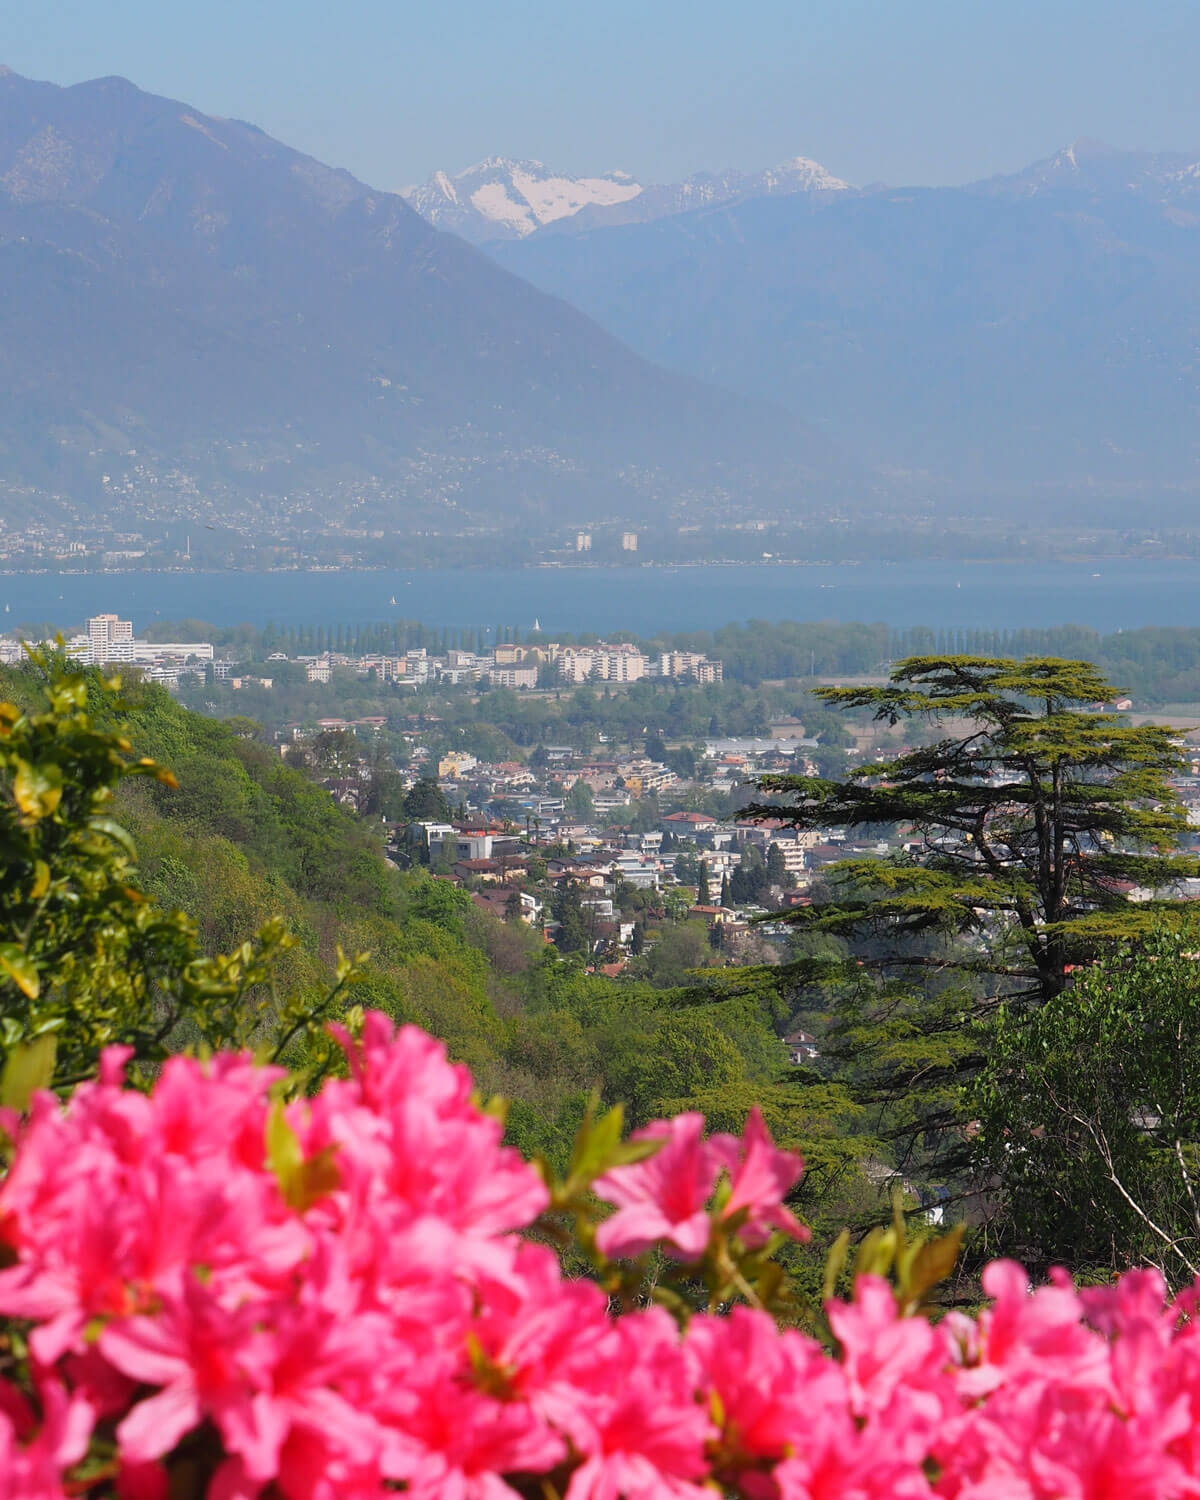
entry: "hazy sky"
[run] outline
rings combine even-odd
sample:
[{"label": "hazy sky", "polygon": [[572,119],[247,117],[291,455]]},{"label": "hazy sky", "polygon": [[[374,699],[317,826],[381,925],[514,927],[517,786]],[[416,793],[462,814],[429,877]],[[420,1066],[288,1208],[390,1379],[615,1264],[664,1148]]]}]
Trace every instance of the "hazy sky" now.
[{"label": "hazy sky", "polygon": [[123,74],[145,89],[186,100],[206,112],[249,119],[289,143],[383,188],[400,188],[440,167],[455,171],[486,155],[534,156],[574,173],[624,167],[647,181],[671,180],[703,167],[761,167],[795,154],[810,155],[853,182],[952,183],[1022,166],[1083,135],[1125,145],[1200,150],[1200,0],[698,0],[429,1],[419,6],[380,0],[204,0],[10,0],[0,20],[0,60],[24,74],[65,84],[104,74]]}]

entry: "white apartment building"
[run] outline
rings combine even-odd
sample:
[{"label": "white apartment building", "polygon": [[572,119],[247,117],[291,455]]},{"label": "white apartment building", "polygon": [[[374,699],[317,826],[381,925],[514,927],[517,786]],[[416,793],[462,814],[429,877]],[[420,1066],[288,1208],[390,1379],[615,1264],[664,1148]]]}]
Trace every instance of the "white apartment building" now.
[{"label": "white apartment building", "polygon": [[132,621],[121,621],[116,614],[102,614],[87,620],[88,660],[93,664],[122,660],[132,661],[133,633]]},{"label": "white apartment building", "polygon": [[656,858],[633,851],[624,851],[613,860],[613,877],[619,881],[623,880],[638,889],[658,889],[661,866]]},{"label": "white apartment building", "polygon": [[798,840],[790,839],[770,839],[766,849],[776,848],[780,850],[785,870],[791,875],[803,872],[806,867],[806,858],[805,845]]},{"label": "white apartment building", "polygon": [[493,666],[488,673],[491,683],[495,686],[513,688],[533,688],[537,687],[538,668],[534,666],[513,665],[515,666]]},{"label": "white apartment building", "polygon": [[700,653],[685,651],[670,651],[660,654],[656,664],[656,675],[667,678],[691,678],[700,683],[709,683],[723,680],[723,663],[715,661]]},{"label": "white apartment building", "polygon": [[426,648],[409,649],[405,654],[404,676],[409,680],[418,683],[425,683],[429,681],[431,675],[432,667]]},{"label": "white apartment building", "polygon": [[648,675],[649,659],[632,644],[624,643],[613,644],[601,642],[594,646],[562,647],[559,652],[557,663],[559,674],[567,682],[582,683],[595,678],[607,681],[637,681]]}]

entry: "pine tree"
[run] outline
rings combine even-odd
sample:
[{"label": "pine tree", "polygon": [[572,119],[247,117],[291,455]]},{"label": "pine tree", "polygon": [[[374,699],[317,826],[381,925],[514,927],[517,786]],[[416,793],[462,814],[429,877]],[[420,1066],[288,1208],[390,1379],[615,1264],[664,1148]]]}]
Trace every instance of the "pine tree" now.
[{"label": "pine tree", "polygon": [[[897,938],[933,932],[986,938],[986,952],[972,951],[971,970],[995,975],[1004,996],[1041,1000],[1064,990],[1070,969],[1108,943],[1142,935],[1157,923],[1165,903],[1139,899],[1140,888],[1158,892],[1200,869],[1200,861],[1170,854],[1189,824],[1170,779],[1183,765],[1171,730],[1163,726],[1132,727],[1085,706],[1112,698],[1115,690],[1090,663],[1053,659],[930,657],[901,661],[886,687],[817,689],[817,697],[845,707],[867,707],[889,725],[912,717],[945,726],[948,736],[890,761],[860,767],[843,783],[791,776],[764,776],[759,787],[779,800],[749,808],[749,816],[778,819],[800,829],[911,825],[926,837],[922,856],[851,860],[833,867],[835,900],[796,914],[794,920],[845,936],[884,926]],[[895,953],[884,960],[889,967],[906,960]]]},{"label": "pine tree", "polygon": [[697,905],[707,906],[710,902],[709,868],[706,860],[700,860],[697,887]]}]

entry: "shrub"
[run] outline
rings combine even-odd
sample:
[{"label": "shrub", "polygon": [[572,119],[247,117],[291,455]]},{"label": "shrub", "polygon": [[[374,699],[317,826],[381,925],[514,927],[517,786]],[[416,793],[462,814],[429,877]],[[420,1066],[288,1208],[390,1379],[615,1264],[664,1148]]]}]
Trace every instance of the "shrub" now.
[{"label": "shrub", "polygon": [[[931,1322],[920,1299],[954,1256],[954,1239],[891,1247],[898,1283],[863,1274],[850,1301],[828,1301],[829,1343],[778,1322],[788,1302],[772,1253],[804,1231],[783,1205],[802,1163],[774,1146],[756,1113],[741,1137],[705,1134],[698,1114],[657,1122],[622,1143],[618,1112],[587,1121],[564,1179],[534,1168],[501,1143],[501,1123],[472,1101],[470,1076],[428,1035],[369,1013],[358,1042],[341,1032],[351,1076],[327,1080],[315,1097],[284,1102],[281,1071],[236,1053],[168,1060],[148,1095],[123,1085],[121,1049],[66,1103],[40,1092],[26,1117],[5,1113],[14,1155],[0,1194],[0,1298],[7,1377],[0,1389],[0,1492],[14,1500],[96,1497],[379,1497],[401,1486],[416,1497],[701,1500],[715,1488],[755,1500],[890,1496],[1122,1496],[1138,1500],[1194,1493],[1200,1473],[1200,1335],[1191,1319],[1196,1292],[1169,1303],[1157,1271],[1133,1271],[1107,1287],[1078,1292],[1062,1274],[1032,1294],[1019,1267],[998,1261],[984,1273],[989,1309]],[[567,1279],[551,1249],[525,1232],[567,1240],[566,1225],[595,1278]]]}]

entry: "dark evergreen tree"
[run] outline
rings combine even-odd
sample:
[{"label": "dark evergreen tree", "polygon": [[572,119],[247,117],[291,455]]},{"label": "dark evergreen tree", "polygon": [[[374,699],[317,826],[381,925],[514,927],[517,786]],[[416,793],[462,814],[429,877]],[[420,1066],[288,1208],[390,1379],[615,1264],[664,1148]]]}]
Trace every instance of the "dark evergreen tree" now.
[{"label": "dark evergreen tree", "polygon": [[575,882],[564,879],[556,893],[552,907],[554,918],[560,925],[555,940],[556,945],[562,953],[585,952],[590,946],[585,918],[579,888]]},{"label": "dark evergreen tree", "polygon": [[404,809],[406,816],[413,821],[427,821],[450,822],[450,810],[443,792],[436,780],[430,777],[421,777],[406,794]]},{"label": "dark evergreen tree", "polygon": [[1140,890],[1160,893],[1200,868],[1200,861],[1170,853],[1187,829],[1187,816],[1170,781],[1183,765],[1172,729],[1150,725],[1135,728],[1089,707],[1113,698],[1114,688],[1086,661],[928,656],[899,662],[887,687],[817,689],[826,702],[872,710],[877,720],[923,719],[951,731],[930,745],[857,770],[844,783],[792,776],[764,776],[759,787],[778,801],[749,808],[750,816],[777,818],[801,829],[912,826],[926,836],[922,858],[849,859],[835,867],[836,899],[797,914],[795,920],[843,935],[883,927],[896,936],[928,932],[986,936],[986,948],[973,943],[970,970],[992,975],[1005,997],[1043,1000],[1064,990],[1071,967],[1094,956],[1105,943],[1133,938],[1152,929],[1164,902],[1142,900]]}]

